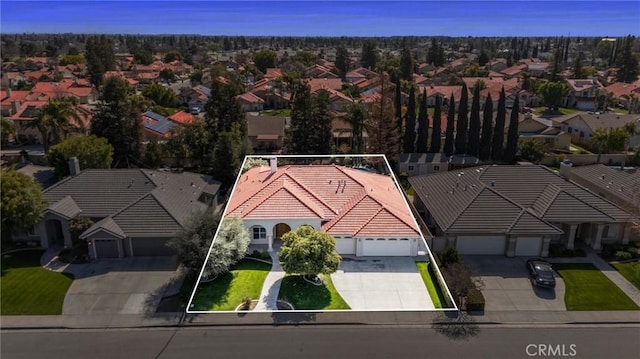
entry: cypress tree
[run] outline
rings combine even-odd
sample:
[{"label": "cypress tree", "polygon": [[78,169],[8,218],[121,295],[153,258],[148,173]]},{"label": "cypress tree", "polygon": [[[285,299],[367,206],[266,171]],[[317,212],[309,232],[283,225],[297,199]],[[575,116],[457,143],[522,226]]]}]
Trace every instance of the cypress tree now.
[{"label": "cypress tree", "polygon": [[441,146],[441,104],[442,100],[440,96],[436,95],[436,99],[433,117],[433,127],[431,137],[431,142],[429,152],[436,153],[440,152]]},{"label": "cypress tree", "polygon": [[455,154],[465,154],[466,150],[467,141],[468,125],[468,91],[467,87],[465,83],[463,83],[461,97],[458,112],[458,118],[456,127],[455,146]]},{"label": "cypress tree", "polygon": [[451,156],[454,152],[454,132],[455,110],[455,99],[453,93],[450,98],[448,111],[447,124],[445,136],[445,140],[444,147],[443,151],[447,157]]},{"label": "cypress tree", "polygon": [[480,132],[481,123],[480,120],[480,86],[475,86],[474,89],[473,99],[471,109],[469,129],[467,142],[466,153],[473,156],[477,157],[479,152]]},{"label": "cypress tree", "polygon": [[429,120],[428,121],[427,104],[427,97],[426,88],[425,88],[421,97],[419,109],[418,121],[417,142],[416,146],[418,153],[425,153],[427,152]]},{"label": "cypress tree", "polygon": [[416,118],[415,97],[415,93],[413,85],[411,84],[408,104],[407,111],[405,115],[405,127],[403,145],[403,153],[411,153],[415,152],[416,132]]},{"label": "cypress tree", "polygon": [[504,88],[502,88],[499,98],[497,109],[496,119],[492,142],[491,159],[495,162],[501,162],[503,159],[504,131],[505,122],[506,118],[506,104]]},{"label": "cypress tree", "polygon": [[403,125],[402,116],[401,90],[400,83],[398,80],[395,85],[394,102],[395,117],[397,126],[398,136],[402,137],[402,129]]},{"label": "cypress tree", "polygon": [[493,130],[493,105],[490,93],[487,97],[484,108],[483,116],[482,129],[482,134],[480,142],[479,155],[479,159],[483,161],[489,160],[491,156],[491,149]]},{"label": "cypress tree", "polygon": [[518,130],[519,120],[519,100],[516,95],[510,117],[510,122],[508,131],[507,142],[504,153],[504,161],[509,164],[514,164],[516,159],[517,148],[519,136]]}]

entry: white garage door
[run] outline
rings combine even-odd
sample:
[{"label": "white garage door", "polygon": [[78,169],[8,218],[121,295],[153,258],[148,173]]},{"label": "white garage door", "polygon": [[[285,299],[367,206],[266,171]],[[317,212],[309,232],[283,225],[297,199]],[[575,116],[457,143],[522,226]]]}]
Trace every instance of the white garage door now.
[{"label": "white garage door", "polygon": [[516,243],[515,256],[539,256],[541,251],[542,245],[542,237],[517,237]]},{"label": "white garage door", "polygon": [[409,239],[387,238],[367,238],[363,240],[361,256],[411,256],[411,242]]},{"label": "white garage door", "polygon": [[336,249],[339,254],[351,255],[355,255],[356,253],[356,242],[355,238],[347,237],[337,237],[335,238],[336,242]]},{"label": "white garage door", "polygon": [[503,236],[457,236],[457,250],[460,254],[471,255],[505,255],[505,244],[506,238]]}]

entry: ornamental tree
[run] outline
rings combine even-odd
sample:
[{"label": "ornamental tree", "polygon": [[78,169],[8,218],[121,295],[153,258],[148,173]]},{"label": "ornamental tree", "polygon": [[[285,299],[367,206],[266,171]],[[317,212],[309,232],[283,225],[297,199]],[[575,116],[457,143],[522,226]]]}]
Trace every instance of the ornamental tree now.
[{"label": "ornamental tree", "polygon": [[1,183],[0,198],[1,196],[0,206],[2,229],[2,240],[3,244],[7,244],[11,240],[11,235],[30,230],[37,224],[41,217],[41,213],[46,207],[42,194],[42,190],[41,186],[26,175],[11,169],[2,169],[0,173],[2,179]]},{"label": "ornamental tree", "polygon": [[303,225],[295,231],[287,233],[282,237],[283,243],[281,250],[278,255],[281,264],[286,273],[310,276],[315,276],[319,274],[330,274],[335,272],[338,268],[341,258],[336,251],[336,246],[335,239],[330,235],[324,232],[318,231],[311,226]]}]

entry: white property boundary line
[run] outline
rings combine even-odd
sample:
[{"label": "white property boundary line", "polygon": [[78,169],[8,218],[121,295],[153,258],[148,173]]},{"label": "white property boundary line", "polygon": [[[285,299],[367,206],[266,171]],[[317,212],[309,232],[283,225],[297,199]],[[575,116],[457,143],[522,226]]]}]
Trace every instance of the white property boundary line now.
[{"label": "white property boundary line", "polygon": [[[430,261],[436,270],[436,274],[442,278],[446,292],[454,308],[414,309],[382,309],[360,310],[345,309],[335,310],[284,310],[254,311],[242,312],[245,313],[272,313],[276,312],[287,313],[308,313],[339,312],[407,312],[458,311],[458,308],[443,277],[413,213],[408,203],[405,195],[401,192],[402,198],[405,204],[407,210],[410,214],[428,253]],[[317,158],[361,158],[382,157],[392,179],[399,191],[403,191],[385,155],[383,154],[348,154],[342,155],[338,154],[318,155],[267,155],[246,155],[239,170],[231,193],[227,199],[223,213],[225,213],[243,172],[242,171],[248,159],[262,159],[267,161],[271,158],[306,158],[310,159]],[[187,305],[186,314],[237,313],[237,311],[215,311],[191,310],[191,308],[195,294],[199,286],[208,260],[224,219],[223,215],[218,226],[205,260]]]}]

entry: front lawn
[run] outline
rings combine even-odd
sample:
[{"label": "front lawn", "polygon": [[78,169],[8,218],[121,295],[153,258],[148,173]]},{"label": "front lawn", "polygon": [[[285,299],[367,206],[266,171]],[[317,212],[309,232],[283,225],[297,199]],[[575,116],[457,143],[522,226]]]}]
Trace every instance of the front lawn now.
[{"label": "front lawn", "polygon": [[616,263],[610,263],[614,268],[631,283],[640,290],[640,261],[632,261],[634,262]]},{"label": "front lawn", "polygon": [[545,117],[554,117],[566,115],[571,114],[578,112],[578,110],[574,109],[560,107],[556,110],[550,110],[546,107],[542,106],[543,107],[537,107],[533,109],[533,114],[538,116]]},{"label": "front lawn", "polygon": [[431,265],[427,262],[415,262],[418,269],[432,301],[436,309],[437,308],[442,308],[442,303],[446,303],[445,297],[436,279],[435,273]]},{"label": "front lawn", "polygon": [[0,286],[0,315],[61,315],[64,299],[67,291],[73,280],[73,276],[45,269],[40,266],[40,260],[43,250],[25,250],[2,255]]},{"label": "front lawn", "polygon": [[567,310],[585,311],[590,310],[636,310],[640,309],[627,295],[594,266],[591,264],[568,263],[570,264],[554,264],[553,267],[563,279],[566,287],[565,300]]},{"label": "front lawn", "polygon": [[295,276],[291,275],[285,277],[282,281],[278,299],[286,301],[292,304],[296,310],[326,310],[351,309],[337,291],[333,285],[330,276],[322,276],[324,286],[316,286],[306,281],[300,276]]},{"label": "front lawn", "polygon": [[271,264],[248,259],[243,259],[234,266],[230,272],[220,275],[214,280],[210,282],[200,284],[194,297],[191,310],[214,311],[233,311],[242,302],[243,298],[248,297],[252,299],[258,299],[260,295],[266,277],[271,269]]}]

